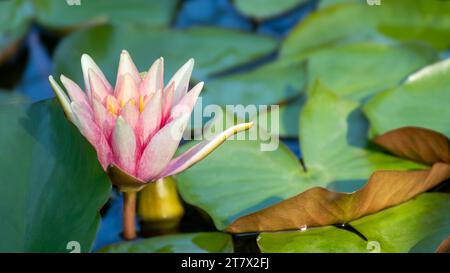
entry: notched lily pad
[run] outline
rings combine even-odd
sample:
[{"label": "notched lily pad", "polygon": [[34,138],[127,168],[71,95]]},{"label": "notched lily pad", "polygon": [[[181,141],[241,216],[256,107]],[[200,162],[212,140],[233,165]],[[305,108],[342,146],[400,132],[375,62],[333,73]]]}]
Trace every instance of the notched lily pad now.
[{"label": "notched lily pad", "polygon": [[366,149],[365,125],[357,103],[340,98],[321,84],[317,83],[300,116],[300,145],[306,168],[304,171],[297,158],[281,143],[274,151],[261,151],[261,141],[249,140],[231,141],[226,143],[207,158],[190,169],[176,176],[180,192],[184,200],[203,209],[211,215],[217,228],[222,230],[239,218],[256,212],[315,187],[321,187],[331,191],[340,191],[351,192],[359,189],[375,170],[402,170],[424,168],[422,165],[388,155],[377,151]]},{"label": "notched lily pad", "polygon": [[417,72],[409,76],[403,84],[397,87],[378,94],[370,100],[364,108],[364,111],[368,118],[371,126],[370,131],[372,136],[379,135],[391,130],[407,126],[413,126],[427,128],[441,133],[450,136],[450,109],[448,105],[450,98],[450,59],[446,59],[423,68]]}]

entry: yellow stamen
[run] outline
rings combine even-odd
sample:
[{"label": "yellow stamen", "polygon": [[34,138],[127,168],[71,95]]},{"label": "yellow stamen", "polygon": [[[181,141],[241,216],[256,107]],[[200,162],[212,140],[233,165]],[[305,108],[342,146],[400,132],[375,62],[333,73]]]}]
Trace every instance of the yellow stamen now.
[{"label": "yellow stamen", "polygon": [[131,103],[132,105],[136,105],[136,100],[133,98],[127,101],[122,100],[121,103],[121,108],[123,108],[126,104]]},{"label": "yellow stamen", "polygon": [[139,107],[139,111],[142,112],[143,112],[145,104],[145,97],[143,96],[141,96],[139,100],[140,102]]},{"label": "yellow stamen", "polygon": [[108,96],[106,100],[106,102],[107,110],[114,115],[118,115],[119,109],[117,102],[114,97],[110,96]]}]

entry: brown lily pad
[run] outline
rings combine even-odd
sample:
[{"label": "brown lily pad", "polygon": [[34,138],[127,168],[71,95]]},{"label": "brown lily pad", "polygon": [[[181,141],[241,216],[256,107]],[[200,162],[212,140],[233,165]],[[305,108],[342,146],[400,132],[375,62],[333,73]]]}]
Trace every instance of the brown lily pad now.
[{"label": "brown lily pad", "polygon": [[448,237],[446,238],[448,239],[446,239],[440,244],[436,250],[436,253],[450,253],[450,236]]},{"label": "brown lily pad", "polygon": [[428,129],[417,127],[403,127],[388,132],[375,138],[374,142],[391,153],[403,158],[405,158],[424,164],[430,165],[436,162],[444,162],[450,164],[450,140],[445,135]]},{"label": "brown lily pad", "polygon": [[226,228],[226,231],[234,233],[289,230],[302,229],[308,227],[347,223],[366,215],[371,214],[406,201],[450,178],[450,153],[448,147],[448,138],[438,133],[422,128],[407,127],[391,131],[377,138],[375,142],[395,154],[406,158],[433,165],[429,170],[394,171],[378,171],[374,172],[364,187],[352,193],[334,192],[321,187],[315,187],[260,211],[239,218]]}]

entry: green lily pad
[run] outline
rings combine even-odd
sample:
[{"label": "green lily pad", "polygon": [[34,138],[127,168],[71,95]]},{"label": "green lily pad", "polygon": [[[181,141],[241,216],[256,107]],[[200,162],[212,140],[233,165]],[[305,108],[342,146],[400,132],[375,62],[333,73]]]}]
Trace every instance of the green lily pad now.
[{"label": "green lily pad", "polygon": [[[148,26],[160,26],[169,25],[174,14],[177,2],[176,0],[130,0],[126,1],[118,0],[98,0],[94,1],[84,0],[70,0],[66,1],[56,0],[33,0],[37,20],[40,24],[54,28],[75,27],[85,25],[100,23],[120,24],[129,23],[135,23],[144,24]],[[80,5],[75,4],[79,2]]]},{"label": "green lily pad", "polygon": [[170,235],[156,237],[129,242],[120,243],[108,246],[100,250],[99,252],[106,253],[186,253],[233,253],[233,245],[231,236],[227,234],[218,232],[203,232],[201,233],[194,233]]},{"label": "green lily pad", "polygon": [[399,169],[418,168],[419,165],[374,151],[361,148],[366,145],[365,128],[357,103],[341,99],[318,83],[315,87],[300,116],[300,127],[301,151],[306,163],[306,172],[295,157],[281,142],[275,151],[261,151],[261,140],[244,140],[228,141],[201,162],[177,176],[179,190],[184,200],[203,209],[212,217],[217,228],[222,229],[238,218],[257,211],[300,193],[315,186],[320,186],[339,191],[353,191],[359,188],[376,169]]},{"label": "green lily pad", "polygon": [[26,34],[31,23],[32,5],[26,1],[0,1],[0,63],[4,61],[12,54],[13,54],[18,47],[20,41]]},{"label": "green lily pad", "polygon": [[203,79],[212,74],[250,61],[261,57],[276,49],[277,41],[271,38],[237,31],[218,28],[201,27],[184,30],[153,29],[143,26],[122,26],[118,27],[104,26],[99,26],[75,33],[64,40],[58,48],[55,54],[55,69],[57,73],[63,73],[77,82],[81,83],[82,77],[81,70],[78,64],[83,53],[89,53],[105,73],[109,79],[115,78],[120,53],[123,48],[128,50],[140,71],[146,71],[154,60],[162,56],[165,58],[165,73],[167,81],[173,73],[191,57],[196,61],[193,77],[197,79]]},{"label": "green lily pad", "polygon": [[425,193],[405,203],[359,219],[349,223],[361,233],[367,240],[349,231],[332,226],[308,229],[304,231],[269,233],[261,233],[258,238],[258,244],[262,252],[408,252],[414,249],[418,251],[417,246],[422,245],[419,252],[434,252],[440,241],[436,244],[429,244],[424,248],[423,240],[433,241],[433,236],[447,232],[450,228],[450,216],[448,212],[450,208],[450,194],[440,193]]},{"label": "green lily pad", "polygon": [[25,103],[29,102],[28,98],[21,93],[17,92],[10,91],[8,90],[0,89],[0,105],[6,104],[10,104]]},{"label": "green lily pad", "polygon": [[271,0],[233,0],[234,4],[237,10],[243,14],[247,16],[255,18],[260,20],[268,18],[275,17],[292,9],[306,2],[308,0],[279,0],[275,1]]},{"label": "green lily pad", "polygon": [[304,90],[306,81],[306,63],[302,61],[296,62],[290,62],[274,61],[247,72],[243,72],[221,77],[217,77],[207,80],[206,89],[202,94],[204,104],[232,105],[267,105],[272,104],[295,97]]},{"label": "green lily pad", "polygon": [[373,43],[358,43],[349,45],[335,47],[318,51],[312,54],[308,58],[308,83],[313,84],[316,79],[320,79],[328,87],[341,96],[353,99],[360,100],[398,84],[408,75],[422,67],[438,60],[438,56],[432,48],[418,44],[410,44],[388,45]]},{"label": "green lily pad", "polygon": [[448,59],[426,67],[409,77],[401,86],[391,89],[379,94],[369,101],[364,108],[364,110],[370,122],[371,130],[371,135],[378,135],[393,129],[405,126],[414,126],[428,128],[450,136],[450,110],[447,104],[450,100],[450,92],[449,88],[450,82],[450,59]]},{"label": "green lily pad", "polygon": [[0,149],[2,153],[2,160],[0,164],[0,214],[2,218],[0,225],[0,252],[70,252],[70,241],[78,242],[82,252],[89,252],[96,234],[100,218],[98,211],[107,200],[110,190],[110,184],[106,175],[98,162],[95,151],[79,133],[77,129],[67,121],[59,105],[52,101],[46,101],[35,104],[5,104],[0,107],[0,120],[4,127],[0,132]]},{"label": "green lily pad", "polygon": [[434,0],[419,0],[415,1],[403,0],[389,0],[376,7],[368,5],[364,1],[331,5],[311,14],[294,28],[283,44],[280,55],[289,56],[302,54],[332,46],[360,41],[382,41],[387,42],[391,40],[406,41],[423,41],[442,51],[450,46],[450,41],[444,37],[450,36],[450,2]]},{"label": "green lily pad", "polygon": [[[253,121],[262,120],[266,120],[279,119],[279,130],[277,135],[281,137],[290,138],[297,138],[299,130],[299,117],[302,106],[305,102],[306,96],[300,96],[285,104],[280,105],[278,114],[274,115],[272,111],[268,111],[260,112],[258,116],[252,118]],[[269,123],[259,123],[258,125],[269,132],[273,131],[270,128]]]},{"label": "green lily pad", "polygon": [[[319,4],[318,6],[319,8],[323,8],[334,5],[338,4],[347,3],[351,3],[356,1],[354,0],[319,0]],[[367,0],[356,0],[361,2],[365,1],[364,2]]]}]

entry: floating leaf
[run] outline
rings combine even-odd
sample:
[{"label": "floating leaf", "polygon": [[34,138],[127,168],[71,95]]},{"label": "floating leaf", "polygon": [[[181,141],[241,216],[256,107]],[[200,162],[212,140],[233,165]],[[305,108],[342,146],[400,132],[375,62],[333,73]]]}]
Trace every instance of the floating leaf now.
[{"label": "floating leaf", "polygon": [[376,93],[397,85],[407,76],[420,68],[437,60],[438,57],[434,50],[429,47],[418,44],[385,45],[377,43],[359,43],[348,45],[335,47],[318,51],[308,56],[308,83],[313,84],[317,78],[335,92],[341,96],[359,100],[363,99]]},{"label": "floating leaf", "polygon": [[227,234],[218,232],[204,232],[200,233],[181,234],[161,236],[129,242],[120,243],[111,245],[99,250],[99,252],[108,253],[155,253],[153,252],[164,253],[229,253],[233,252],[233,245],[231,236]]},{"label": "floating leaf", "polygon": [[173,74],[179,66],[192,57],[196,62],[194,72],[194,78],[199,79],[237,65],[242,64],[263,56],[274,50],[278,43],[272,38],[236,31],[217,28],[210,28],[202,27],[185,30],[152,29],[144,26],[122,26],[118,27],[100,26],[75,33],[64,40],[58,48],[55,54],[55,66],[57,73],[62,73],[78,82],[82,82],[81,70],[76,64],[80,62],[80,56],[84,53],[89,53],[105,73],[107,77],[111,79],[115,77],[118,60],[116,56],[123,49],[127,49],[133,57],[140,71],[146,71],[148,63],[162,56],[165,58],[165,69],[168,75]]},{"label": "floating leaf", "polygon": [[209,79],[205,86],[206,90],[202,95],[205,104],[234,105],[267,105],[277,103],[281,101],[289,99],[301,93],[305,89],[306,73],[306,65],[304,61],[294,62],[286,62],[274,61],[250,71]]},{"label": "floating leaf", "polygon": [[0,168],[0,214],[2,218],[0,225],[0,252],[69,252],[68,243],[74,241],[79,242],[82,252],[88,252],[94,240],[99,222],[99,210],[106,201],[110,190],[110,184],[106,175],[98,162],[95,152],[79,133],[76,128],[67,121],[59,106],[49,101],[35,104],[14,104],[2,105],[0,109],[0,123],[7,129],[0,131],[0,149],[2,153]]},{"label": "floating leaf", "polygon": [[279,0],[275,1],[271,0],[234,0],[234,3],[238,11],[247,16],[252,17],[258,19],[264,19],[274,17],[286,12],[306,2],[308,0]]},{"label": "floating leaf", "polygon": [[[304,231],[268,233],[261,233],[257,241],[262,252],[408,252],[423,240],[429,240],[431,235],[450,230],[450,216],[447,212],[450,208],[450,194],[440,193],[424,193],[416,198],[398,206],[359,219],[349,223],[368,240],[366,240],[352,232],[332,226],[308,229]],[[422,252],[434,252],[435,248],[422,249]]]},{"label": "floating leaf", "polygon": [[313,188],[273,206],[238,219],[229,226],[225,231],[236,233],[263,231],[295,230],[304,227],[319,226],[348,223],[365,215],[371,214],[403,202],[435,186],[450,177],[450,164],[436,163],[431,170],[411,171],[378,171],[373,174],[365,186],[359,190],[351,194],[330,191],[319,187]]},{"label": "floating leaf", "polygon": [[18,47],[20,41],[26,34],[31,23],[32,7],[30,3],[26,1],[0,1],[0,63],[4,62],[7,58],[15,52]]},{"label": "floating leaf", "polygon": [[450,164],[450,139],[444,135],[427,129],[414,127],[403,127],[386,133],[375,138],[374,142],[381,146],[390,152],[400,157],[409,159],[413,161],[430,165],[439,162]]},{"label": "floating leaf", "polygon": [[364,108],[364,111],[370,121],[371,131],[371,135],[378,135],[400,127],[411,126],[424,127],[444,134],[450,137],[450,109],[447,104],[450,100],[450,58],[426,67],[410,76],[401,86],[383,92],[372,98]]},{"label": "floating leaf", "polygon": [[444,37],[450,36],[450,3],[446,1],[432,0],[391,0],[375,7],[368,5],[363,1],[333,5],[319,10],[311,14],[294,28],[283,44],[281,55],[288,56],[302,54],[332,46],[360,41],[388,41],[392,39],[402,41],[418,40],[427,42],[439,50],[448,48],[450,44],[449,40]]},{"label": "floating leaf", "polygon": [[267,131],[273,134],[281,137],[292,138],[298,138],[299,124],[298,120],[301,108],[304,103],[305,96],[301,96],[296,98],[288,103],[280,105],[278,114],[274,114],[270,109],[259,113],[258,116],[252,118],[255,121],[262,120],[266,120],[270,121],[273,119],[278,119],[279,129],[278,133],[270,131],[270,124],[260,123],[259,122],[259,126],[263,128]]},{"label": "floating leaf", "polygon": [[365,144],[365,132],[360,120],[362,116],[358,109],[359,104],[341,99],[318,83],[301,113],[300,129],[301,149],[306,165],[306,172],[302,169],[295,156],[282,144],[275,151],[265,152],[261,150],[261,141],[244,140],[228,141],[207,158],[195,166],[177,176],[179,190],[184,200],[203,209],[211,215],[217,228],[222,229],[238,218],[260,210],[307,190],[318,186],[340,191],[353,191],[358,189],[375,170],[400,170],[420,167],[419,165],[380,153],[362,148]]},{"label": "floating leaf", "polygon": [[79,0],[80,5],[76,5],[76,1],[72,0],[73,5],[69,5],[68,1],[54,0],[33,0],[37,20],[40,24],[54,28],[71,28],[85,25],[101,23],[117,24],[132,23],[144,24],[148,26],[160,26],[169,25],[176,8],[177,0],[129,0],[125,1],[119,0],[99,0],[91,1]]}]

